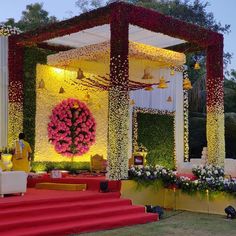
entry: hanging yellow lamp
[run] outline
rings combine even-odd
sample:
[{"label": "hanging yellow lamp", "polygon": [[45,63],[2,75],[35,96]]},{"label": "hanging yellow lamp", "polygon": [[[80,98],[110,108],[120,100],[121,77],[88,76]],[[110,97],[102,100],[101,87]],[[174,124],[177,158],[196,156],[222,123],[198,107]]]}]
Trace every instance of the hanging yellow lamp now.
[{"label": "hanging yellow lamp", "polygon": [[38,86],[39,89],[44,89],[45,87],[45,83],[43,79],[41,79]]},{"label": "hanging yellow lamp", "polygon": [[189,78],[185,78],[183,82],[183,88],[184,90],[188,90],[192,89],[191,80],[190,82]]},{"label": "hanging yellow lamp", "polygon": [[63,87],[62,86],[59,90],[59,94],[61,94],[65,93],[65,91]]},{"label": "hanging yellow lamp", "polygon": [[131,99],[130,101],[130,105],[133,106],[135,105],[135,103],[134,99]]},{"label": "hanging yellow lamp", "polygon": [[85,97],[84,95],[84,99],[87,103],[89,101],[90,97],[89,93],[86,93]]},{"label": "hanging yellow lamp", "polygon": [[175,70],[172,68],[170,71],[170,75],[172,76],[175,75]]},{"label": "hanging yellow lamp", "polygon": [[153,87],[151,86],[147,86],[149,87],[145,87],[144,90],[148,91],[152,91],[153,89]]},{"label": "hanging yellow lamp", "polygon": [[82,79],[86,77],[84,75],[82,69],[79,68],[77,72],[77,79],[81,80]]},{"label": "hanging yellow lamp", "polygon": [[158,88],[163,89],[168,88],[168,86],[166,82],[164,77],[162,76],[161,75],[160,81],[157,87]]},{"label": "hanging yellow lamp", "polygon": [[148,69],[144,69],[144,74],[142,78],[144,80],[148,80],[153,79],[153,77],[150,73]]},{"label": "hanging yellow lamp", "polygon": [[194,70],[199,70],[201,68],[199,62],[197,60],[194,66]]},{"label": "hanging yellow lamp", "polygon": [[168,96],[167,101],[168,102],[172,102],[173,101],[171,96]]}]

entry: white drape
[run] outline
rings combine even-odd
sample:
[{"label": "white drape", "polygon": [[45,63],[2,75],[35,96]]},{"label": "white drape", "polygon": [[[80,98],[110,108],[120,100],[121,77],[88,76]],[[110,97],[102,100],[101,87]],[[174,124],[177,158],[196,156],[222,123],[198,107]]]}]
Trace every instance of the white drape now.
[{"label": "white drape", "polygon": [[[177,72],[172,76],[170,76],[170,72],[169,69],[161,69],[156,72],[156,74],[159,79],[162,75],[167,80],[165,81],[169,81],[168,86],[168,88],[164,89],[158,89],[157,86],[153,86],[154,90],[150,91],[145,91],[144,89],[130,92],[130,98],[135,100],[135,106],[145,108],[149,108],[161,110],[175,111],[176,109],[176,100],[179,102],[180,97],[179,97],[182,92],[183,94],[183,91],[178,89],[179,90],[175,90],[180,82],[182,86],[182,73],[178,72]],[[172,99],[172,102],[168,102],[167,100],[170,95]]]},{"label": "white drape", "polygon": [[7,140],[8,120],[8,37],[2,36],[0,36],[0,147],[6,146],[7,144]]}]

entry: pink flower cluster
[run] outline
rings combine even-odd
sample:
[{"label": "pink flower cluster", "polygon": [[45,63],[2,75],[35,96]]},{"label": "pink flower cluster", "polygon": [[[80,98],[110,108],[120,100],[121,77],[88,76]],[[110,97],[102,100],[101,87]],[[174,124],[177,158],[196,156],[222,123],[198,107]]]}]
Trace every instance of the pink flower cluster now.
[{"label": "pink flower cluster", "polygon": [[86,104],[77,99],[69,98],[70,99],[64,100],[53,109],[50,117],[50,121],[48,125],[48,137],[50,142],[54,145],[56,152],[69,157],[82,155],[88,151],[90,147],[95,141],[96,125],[95,120],[92,115]]}]

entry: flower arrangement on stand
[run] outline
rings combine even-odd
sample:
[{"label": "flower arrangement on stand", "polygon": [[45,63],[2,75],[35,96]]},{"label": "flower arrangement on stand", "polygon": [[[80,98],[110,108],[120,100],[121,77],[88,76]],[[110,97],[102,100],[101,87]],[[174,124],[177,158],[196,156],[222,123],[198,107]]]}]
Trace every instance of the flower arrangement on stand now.
[{"label": "flower arrangement on stand", "polygon": [[197,192],[197,191],[206,193],[206,191],[217,192],[226,192],[236,196],[236,178],[225,178],[224,169],[219,166],[207,165],[205,166],[199,166],[193,167],[192,171],[194,175],[195,175],[197,179],[192,179],[188,177],[184,176],[179,176],[176,171],[170,170],[164,167],[160,166],[150,167],[152,166],[132,166],[129,170],[129,178],[147,186],[154,184],[154,181],[157,180],[161,181],[162,185],[167,188],[180,189],[184,192],[191,194]]},{"label": "flower arrangement on stand", "polygon": [[8,171],[12,169],[13,164],[12,163],[12,156],[14,153],[14,149],[12,148],[6,147],[2,147],[4,148],[0,149],[0,169]]},{"label": "flower arrangement on stand", "polygon": [[50,117],[50,121],[48,125],[48,137],[50,142],[54,145],[56,152],[69,157],[80,156],[87,152],[88,152],[89,148],[93,145],[95,141],[96,125],[95,120],[92,115],[86,104],[77,99],[68,98],[70,99],[64,100],[53,109]]},{"label": "flower arrangement on stand", "polygon": [[156,180],[162,180],[163,183],[165,187],[170,187],[168,186],[176,184],[176,173],[173,171],[161,166],[155,166],[155,167],[146,165],[148,166],[132,166],[129,170],[129,178],[141,183],[145,183],[146,185],[150,185]]}]

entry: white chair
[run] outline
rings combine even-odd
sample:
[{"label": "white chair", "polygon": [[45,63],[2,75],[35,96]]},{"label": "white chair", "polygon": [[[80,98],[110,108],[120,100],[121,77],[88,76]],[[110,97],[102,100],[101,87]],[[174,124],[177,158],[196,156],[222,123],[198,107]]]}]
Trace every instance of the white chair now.
[{"label": "white chair", "polygon": [[4,198],[4,194],[8,194],[19,193],[23,196],[26,191],[27,187],[27,174],[23,171],[3,171],[5,172],[0,172],[0,196]]}]

